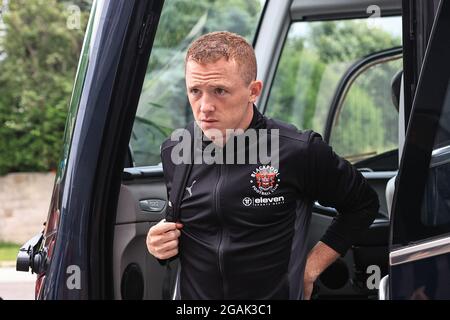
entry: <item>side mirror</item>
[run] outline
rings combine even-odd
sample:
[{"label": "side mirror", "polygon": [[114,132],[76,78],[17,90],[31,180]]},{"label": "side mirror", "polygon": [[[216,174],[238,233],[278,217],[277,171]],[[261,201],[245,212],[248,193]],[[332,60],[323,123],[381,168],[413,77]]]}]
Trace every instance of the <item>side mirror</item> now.
[{"label": "side mirror", "polygon": [[16,271],[28,272],[31,267],[31,272],[37,274],[42,273],[45,259],[45,252],[39,249],[43,240],[43,233],[39,233],[32,238],[23,245],[20,249],[17,257],[16,264]]}]

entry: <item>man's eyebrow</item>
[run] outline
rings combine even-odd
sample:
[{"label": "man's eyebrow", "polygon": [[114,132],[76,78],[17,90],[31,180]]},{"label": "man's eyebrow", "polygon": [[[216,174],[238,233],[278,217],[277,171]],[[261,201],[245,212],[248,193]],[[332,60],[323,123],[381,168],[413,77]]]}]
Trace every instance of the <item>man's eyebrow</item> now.
[{"label": "man's eyebrow", "polygon": [[232,86],[232,84],[228,84],[221,82],[212,82],[208,84],[208,86],[217,88],[218,87],[226,89],[230,89]]},{"label": "man's eyebrow", "polygon": [[[218,88],[216,87],[227,89],[227,90],[231,89],[232,86],[227,84],[221,83],[210,83],[205,86],[211,87]],[[203,86],[204,85],[198,84],[194,84],[190,86],[188,86],[188,88],[189,90],[196,89]]]}]

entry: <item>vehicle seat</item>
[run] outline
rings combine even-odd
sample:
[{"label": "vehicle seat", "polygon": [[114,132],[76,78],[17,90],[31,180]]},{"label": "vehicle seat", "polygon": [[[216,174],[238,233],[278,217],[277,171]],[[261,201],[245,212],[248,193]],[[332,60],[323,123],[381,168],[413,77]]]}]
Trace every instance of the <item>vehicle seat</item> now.
[{"label": "vehicle seat", "polygon": [[[395,74],[391,82],[391,89],[392,101],[396,109],[399,113],[399,134],[398,138],[399,144],[399,165],[401,158],[405,136],[404,106],[403,92],[403,70],[401,70]],[[395,190],[395,185],[397,174],[388,181],[386,187],[385,194],[387,205],[387,211],[388,217],[390,220],[392,207],[393,198]]]}]

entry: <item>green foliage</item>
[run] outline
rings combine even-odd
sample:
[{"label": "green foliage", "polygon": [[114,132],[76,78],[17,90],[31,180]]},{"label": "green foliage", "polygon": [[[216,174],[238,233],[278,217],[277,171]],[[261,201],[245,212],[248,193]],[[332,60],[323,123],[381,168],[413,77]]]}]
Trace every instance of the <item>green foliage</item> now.
[{"label": "green foliage", "polygon": [[357,161],[366,157],[388,151],[396,148],[398,143],[398,115],[391,100],[390,82],[394,74],[402,68],[402,60],[398,59],[373,66],[358,77],[353,84],[345,100],[338,118],[338,122],[334,126],[331,142],[335,151],[351,160]]},{"label": "green foliage", "polygon": [[304,50],[302,38],[299,41],[287,42],[286,46],[283,53],[283,59],[279,66],[277,73],[276,84],[271,93],[271,100],[269,104],[270,115],[277,119],[292,123],[300,128],[304,127],[313,128],[314,109],[306,106],[316,106],[319,92],[319,88],[322,78],[325,66],[318,58],[315,54],[308,50]]},{"label": "green foliage", "polygon": [[358,158],[358,155],[367,153],[372,156],[375,154],[369,154],[374,151],[374,146],[382,145],[383,141],[383,137],[382,122],[382,110],[376,106],[371,98],[366,91],[359,88],[354,88],[349,94],[338,118],[332,137],[331,142],[336,152],[348,159]]},{"label": "green foliage", "polygon": [[[62,149],[62,139],[67,111],[91,0],[10,0],[9,12],[4,15],[7,33],[0,41],[0,174],[15,171],[46,171],[56,168]],[[184,84],[184,54],[190,42],[200,35],[210,31],[227,30],[240,34],[252,41],[261,9],[260,0],[233,0],[173,0],[165,2],[141,97],[131,140],[138,166],[159,163],[159,145],[172,129],[182,127],[192,119]],[[400,44],[400,39],[381,29],[369,28],[365,22],[346,20],[308,23],[309,32],[289,35],[277,72],[268,107],[268,115],[294,124],[301,129],[311,128],[321,133],[325,122],[331,97],[342,74],[352,62],[370,53]],[[359,81],[359,85],[350,92],[341,114],[335,134],[332,143],[341,154],[351,154],[374,148],[387,148],[395,145],[395,132],[389,128],[396,128],[396,113],[381,110],[379,106],[386,105],[390,76],[400,65],[378,69]],[[80,6],[82,13],[80,30],[69,30],[66,24],[69,13],[66,9],[71,3]],[[354,134],[348,133],[350,126],[354,126],[350,131],[366,132],[367,136],[356,139]],[[362,121],[359,125],[353,123],[357,120]]]},{"label": "green foliage", "polygon": [[18,244],[6,242],[0,242],[0,261],[15,261],[17,257],[20,247],[20,245]]},{"label": "green foliage", "polygon": [[55,168],[62,149],[62,139],[69,100],[88,16],[87,11],[82,11],[81,20],[81,29],[70,30],[67,26],[68,12],[65,7],[71,3],[78,4],[87,9],[89,1],[24,0],[10,1],[8,12],[4,16],[6,27],[6,35],[1,40],[0,46],[4,52],[4,59],[0,61],[0,137],[0,174],[15,171],[47,171]]},{"label": "green foliage", "polygon": [[[393,36],[388,32],[378,27],[370,27],[365,20],[344,20],[306,23],[302,22],[293,27],[286,42],[278,68],[268,105],[268,115],[296,125],[300,129],[312,129],[323,134],[331,101],[341,77],[352,63],[374,52],[401,45],[400,38]],[[334,125],[330,143],[341,156],[351,156],[363,153],[377,154],[397,147],[397,125],[398,115],[391,101],[390,92],[390,82],[394,74],[402,68],[401,60],[378,65],[367,70],[355,81],[346,97],[337,121]],[[305,28],[296,30],[297,26]]]},{"label": "green foliage", "polygon": [[335,61],[350,61],[361,58],[370,53],[400,45],[400,39],[394,37],[386,31],[378,27],[368,27],[367,20],[359,21],[344,20],[337,22],[329,21],[316,24],[312,24],[311,33],[311,45],[316,48],[316,52],[324,63],[329,63]]},{"label": "green foliage", "polygon": [[93,0],[59,0],[57,1],[67,6],[70,5],[75,5],[79,7],[82,13],[83,12],[89,12],[93,2]]}]

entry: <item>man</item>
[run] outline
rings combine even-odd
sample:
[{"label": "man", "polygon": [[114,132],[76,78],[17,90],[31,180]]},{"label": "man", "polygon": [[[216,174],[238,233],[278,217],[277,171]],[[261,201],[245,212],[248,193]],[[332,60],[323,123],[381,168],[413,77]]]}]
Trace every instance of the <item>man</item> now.
[{"label": "man", "polygon": [[[322,272],[349,248],[354,238],[368,228],[377,214],[379,205],[377,196],[359,172],[345,160],[337,156],[318,134],[312,131],[300,131],[290,125],[264,117],[254,105],[262,90],[262,82],[256,79],[256,59],[252,47],[240,36],[227,32],[215,32],[203,36],[192,43],[186,55],[186,86],[196,125],[200,127],[205,139],[200,148],[204,151],[213,143],[224,150],[250,153],[248,144],[241,151],[230,145],[238,135],[229,134],[227,129],[239,129],[243,132],[268,130],[278,132],[278,165],[257,163],[233,164],[190,164],[183,170],[173,162],[173,152],[178,142],[168,139],[161,146],[161,155],[170,202],[166,219],[151,228],[147,237],[147,246],[150,253],[160,260],[167,260],[179,255],[180,261],[175,290],[176,299],[310,299],[314,282]],[[339,214],[320,241],[308,254],[306,243],[312,207],[315,201],[338,210]]]}]

